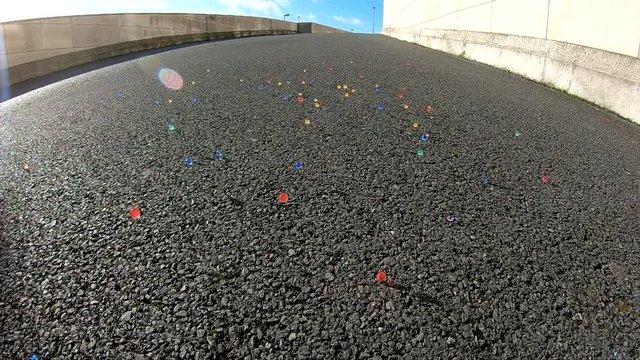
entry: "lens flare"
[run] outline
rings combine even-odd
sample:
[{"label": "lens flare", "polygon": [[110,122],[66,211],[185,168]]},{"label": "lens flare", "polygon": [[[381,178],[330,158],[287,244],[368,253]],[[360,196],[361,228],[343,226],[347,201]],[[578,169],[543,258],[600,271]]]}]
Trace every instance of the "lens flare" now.
[{"label": "lens flare", "polygon": [[184,85],[184,81],[182,77],[179,73],[174,70],[166,68],[163,68],[158,71],[158,79],[163,85],[169,89],[174,90],[178,90],[182,89]]}]

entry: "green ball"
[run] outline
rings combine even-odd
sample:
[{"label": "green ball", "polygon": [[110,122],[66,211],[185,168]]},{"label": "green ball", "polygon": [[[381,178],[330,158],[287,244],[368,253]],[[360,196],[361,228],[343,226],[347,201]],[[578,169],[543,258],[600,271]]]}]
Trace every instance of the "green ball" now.
[{"label": "green ball", "polygon": [[425,153],[424,150],[420,149],[417,152],[417,156],[422,157],[426,154]]}]

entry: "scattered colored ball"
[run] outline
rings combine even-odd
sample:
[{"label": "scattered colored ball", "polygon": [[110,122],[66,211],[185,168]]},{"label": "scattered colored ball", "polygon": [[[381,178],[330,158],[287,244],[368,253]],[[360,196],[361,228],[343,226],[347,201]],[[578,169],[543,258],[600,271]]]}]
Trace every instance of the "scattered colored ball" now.
[{"label": "scattered colored ball", "polygon": [[285,192],[281,192],[278,196],[278,202],[281,204],[285,204],[287,203],[289,199],[289,195]]},{"label": "scattered colored ball", "polygon": [[307,83],[303,80],[302,82],[301,80],[301,84],[304,85]]},{"label": "scattered colored ball", "polygon": [[294,166],[296,170],[301,171],[303,167],[303,166],[302,162],[298,161],[296,162],[295,162]]},{"label": "scattered colored ball", "polygon": [[319,108],[320,107],[320,103],[315,103],[314,106],[315,108]]},{"label": "scattered colored ball", "polygon": [[514,135],[515,135],[516,138],[521,136],[523,134],[519,131],[515,131]]},{"label": "scattered colored ball", "polygon": [[450,215],[446,217],[446,222],[449,224],[455,224],[459,223],[459,218],[453,215]]},{"label": "scattered colored ball", "polygon": [[409,109],[409,105],[408,104],[404,104],[403,107],[404,110],[408,110]]},{"label": "scattered colored ball", "polygon": [[542,183],[544,184],[548,184],[549,180],[549,177],[547,175],[543,175],[541,178]]},{"label": "scattered colored ball", "polygon": [[487,177],[483,177],[482,182],[484,186],[487,186],[491,185],[491,179]]},{"label": "scattered colored ball", "polygon": [[259,84],[258,86],[258,90],[262,91],[263,89],[264,91],[264,85],[263,84]]},{"label": "scattered colored ball", "polygon": [[404,93],[400,92],[402,93],[399,93],[398,98],[401,100],[403,100],[405,97]]},{"label": "scattered colored ball", "polygon": [[296,98],[296,101],[300,103],[303,102],[304,102],[304,98],[301,96],[300,96]]},{"label": "scattered colored ball", "polygon": [[419,124],[416,122],[415,121],[412,125],[413,128],[418,128]]},{"label": "scattered colored ball", "polygon": [[280,86],[283,84],[280,82],[278,82],[277,85]]},{"label": "scattered colored ball", "polygon": [[374,90],[376,93],[380,93],[382,91],[380,87],[377,85],[376,85],[374,89]]},{"label": "scattered colored ball", "polygon": [[347,92],[348,93],[344,93],[345,98],[346,97],[349,97],[349,93]]},{"label": "scattered colored ball", "polygon": [[194,104],[195,104],[199,101],[198,100],[197,96],[193,96],[191,99],[191,103]]},{"label": "scattered colored ball", "polygon": [[135,207],[134,207],[129,210],[129,216],[134,220],[139,220],[141,217],[141,211],[139,208]]},{"label": "scattered colored ball", "polygon": [[185,161],[186,166],[190,167],[193,166],[193,159],[191,158],[187,158]]},{"label": "scattered colored ball", "polygon": [[309,118],[305,118],[304,120],[304,124],[306,125],[310,125],[311,124],[311,120]]},{"label": "scattered colored ball", "polygon": [[288,96],[286,95],[282,95],[279,97],[281,101],[286,101],[288,100]]},{"label": "scattered colored ball", "polygon": [[366,77],[362,74],[360,74],[359,77],[360,80],[364,80],[365,78]]},{"label": "scattered colored ball", "polygon": [[28,163],[24,163],[22,166],[23,171],[24,171],[28,173],[30,172],[30,167]]},{"label": "scattered colored ball", "polygon": [[421,157],[425,156],[425,151],[423,149],[419,149],[419,151],[418,149],[416,153],[417,155],[417,156]]},{"label": "scattered colored ball", "polygon": [[343,87],[343,89],[348,89],[348,85],[346,84],[344,84]]},{"label": "scattered colored ball", "polygon": [[171,103],[172,103],[172,99],[168,99],[168,102]]},{"label": "scattered colored ball", "polygon": [[431,113],[433,110],[431,106],[432,105],[427,105],[424,110],[427,113]]},{"label": "scattered colored ball", "polygon": [[216,159],[222,159],[224,155],[222,151],[220,150],[216,150],[215,155]]},{"label": "scattered colored ball", "polygon": [[168,130],[171,131],[175,131],[176,129],[176,125],[172,123],[169,123],[167,126]]},{"label": "scattered colored ball", "polygon": [[379,271],[376,275],[376,280],[381,283],[385,283],[389,280],[388,279],[386,272],[382,271]]},{"label": "scattered colored ball", "polygon": [[337,85],[336,88],[337,90],[341,90],[342,88],[342,86],[341,85]]},{"label": "scattered colored ball", "polygon": [[379,104],[378,106],[378,110],[382,110],[381,111],[385,109],[385,108],[384,104]]},{"label": "scattered colored ball", "polygon": [[421,137],[421,141],[425,143],[428,143],[429,141],[429,135],[427,134],[423,134]]}]

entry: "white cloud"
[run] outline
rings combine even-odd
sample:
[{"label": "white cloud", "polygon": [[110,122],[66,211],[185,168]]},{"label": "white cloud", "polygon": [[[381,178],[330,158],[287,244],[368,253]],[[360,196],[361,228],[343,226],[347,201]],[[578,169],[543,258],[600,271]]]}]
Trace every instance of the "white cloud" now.
[{"label": "white cloud", "polygon": [[364,24],[364,21],[355,17],[347,18],[340,16],[333,16],[333,19],[339,22],[355,25],[360,25]]},{"label": "white cloud", "polygon": [[307,18],[312,21],[316,19],[317,18],[315,14],[311,13],[308,13]]},{"label": "white cloud", "polygon": [[290,5],[290,0],[217,0],[218,4],[224,6],[224,13],[243,15],[247,13],[250,13],[258,15],[266,15],[276,17],[280,17],[287,11],[283,7]]}]

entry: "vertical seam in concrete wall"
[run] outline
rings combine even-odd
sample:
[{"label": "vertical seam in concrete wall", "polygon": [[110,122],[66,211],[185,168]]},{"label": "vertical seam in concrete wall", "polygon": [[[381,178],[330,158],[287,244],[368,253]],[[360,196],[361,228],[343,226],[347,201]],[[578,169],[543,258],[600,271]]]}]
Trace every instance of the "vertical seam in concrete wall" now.
[{"label": "vertical seam in concrete wall", "polygon": [[548,28],[549,24],[550,6],[551,0],[547,0],[548,4],[547,9],[546,23],[545,30],[545,39],[548,39]]}]

